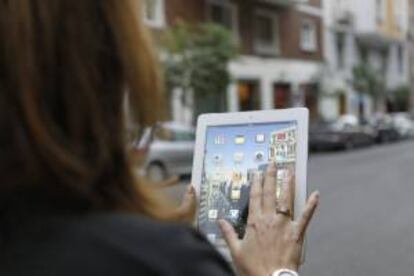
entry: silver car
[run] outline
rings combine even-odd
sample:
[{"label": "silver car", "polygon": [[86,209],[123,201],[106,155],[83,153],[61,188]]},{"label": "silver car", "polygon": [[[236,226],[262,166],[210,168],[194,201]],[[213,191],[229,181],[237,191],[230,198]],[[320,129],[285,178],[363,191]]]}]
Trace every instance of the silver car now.
[{"label": "silver car", "polygon": [[136,152],[145,154],[145,159],[143,168],[141,173],[145,174],[151,181],[158,182],[164,180],[171,176],[179,176],[191,174],[194,148],[195,144],[195,133],[193,128],[172,122],[158,124],[153,130],[145,130],[138,142],[136,140],[134,147]]}]

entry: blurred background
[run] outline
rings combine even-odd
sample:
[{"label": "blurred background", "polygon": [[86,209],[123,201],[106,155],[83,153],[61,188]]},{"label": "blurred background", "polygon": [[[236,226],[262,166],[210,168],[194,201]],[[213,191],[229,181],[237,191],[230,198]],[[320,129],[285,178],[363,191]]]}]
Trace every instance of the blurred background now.
[{"label": "blurred background", "polygon": [[[148,157],[143,172],[156,182],[179,173],[183,184],[190,181],[194,143],[194,128],[197,116],[203,113],[276,109],[306,106],[310,111],[311,119],[309,144],[310,148],[309,182],[310,190],[317,189],[321,191],[322,204],[309,232],[307,260],[302,274],[311,276],[354,275],[411,275],[414,252],[414,125],[414,1],[406,0],[144,0],[144,19],[156,42],[165,77],[169,121],[158,125],[154,132],[145,134],[134,140],[132,151],[138,156],[147,153]],[[166,190],[173,200],[179,201],[186,186],[181,185]],[[132,134],[137,126],[130,125]],[[150,137],[155,141],[148,147]]]}]

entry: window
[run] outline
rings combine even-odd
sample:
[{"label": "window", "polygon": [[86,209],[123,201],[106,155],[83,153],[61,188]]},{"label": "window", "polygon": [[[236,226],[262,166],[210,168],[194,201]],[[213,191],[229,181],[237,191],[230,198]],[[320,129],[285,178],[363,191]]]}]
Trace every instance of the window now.
[{"label": "window", "polygon": [[404,71],[404,50],[402,45],[398,45],[398,69],[400,73],[403,73]]},{"label": "window", "polygon": [[397,28],[403,29],[404,28],[404,24],[403,17],[404,19],[404,14],[405,8],[404,10],[403,2],[400,0],[395,0],[393,1],[394,7],[394,23]]},{"label": "window", "polygon": [[388,49],[385,49],[381,51],[382,66],[380,67],[382,67],[382,71],[384,75],[387,73],[388,65],[388,58],[389,54]]},{"label": "window", "polygon": [[360,56],[362,63],[368,63],[369,59],[369,53],[367,48],[363,46],[360,46],[359,48]]},{"label": "window", "polygon": [[385,15],[386,11],[385,6],[385,0],[376,0],[376,18],[378,23],[380,23],[384,21],[385,19]]},{"label": "window", "polygon": [[254,39],[254,43],[255,51],[259,54],[279,54],[279,35],[278,20],[277,15],[271,12],[261,11],[257,11],[255,15],[254,22],[254,33],[255,31]]},{"label": "window", "polygon": [[318,50],[317,49],[317,36],[316,23],[313,21],[309,20],[305,20],[302,22],[301,31],[301,49],[305,51],[310,51],[310,52]]},{"label": "window", "polygon": [[345,34],[340,32],[336,34],[336,38],[337,58],[337,68],[340,69],[344,69],[345,65]]},{"label": "window", "polygon": [[289,84],[285,83],[279,83],[275,84],[273,89],[274,99],[274,107],[277,109],[282,109],[292,107],[292,98],[291,87]]},{"label": "window", "polygon": [[237,9],[236,5],[231,3],[227,1],[219,0],[209,0],[207,12],[208,12],[208,19],[212,22],[223,26],[230,30],[237,39],[238,36],[238,24]]},{"label": "window", "polygon": [[144,20],[149,26],[157,28],[161,28],[164,27],[165,23],[164,4],[164,0],[143,0],[144,6],[143,10],[144,14]]},{"label": "window", "polygon": [[176,130],[172,131],[172,139],[173,141],[182,142],[190,142],[195,140],[195,133],[190,131],[180,130]]}]

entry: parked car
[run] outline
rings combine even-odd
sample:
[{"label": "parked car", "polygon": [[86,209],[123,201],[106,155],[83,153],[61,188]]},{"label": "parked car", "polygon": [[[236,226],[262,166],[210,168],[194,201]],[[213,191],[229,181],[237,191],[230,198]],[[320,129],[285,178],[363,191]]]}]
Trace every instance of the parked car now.
[{"label": "parked car", "polygon": [[193,154],[195,141],[195,133],[193,128],[172,122],[158,124],[154,129],[145,129],[141,135],[141,137],[135,141],[133,148],[136,156],[146,156],[142,163],[143,172],[151,181],[158,182],[164,180],[173,175],[186,175],[191,174],[193,158]]},{"label": "parked car", "polygon": [[317,151],[322,150],[336,150],[341,149],[350,150],[359,147],[371,145],[375,142],[376,131],[367,124],[361,124],[356,116],[352,115],[344,115],[334,122],[321,122],[311,125],[309,142],[311,150]]},{"label": "parked car", "polygon": [[394,124],[399,134],[400,138],[404,139],[413,138],[414,136],[414,123],[410,116],[410,114],[403,112],[399,112],[401,113],[393,113],[392,116]]},{"label": "parked car", "polygon": [[372,116],[368,121],[371,126],[375,129],[376,134],[375,138],[376,142],[381,144],[395,141],[399,140],[400,136],[399,132],[396,126],[395,126],[393,118],[389,115],[380,113],[377,113]]}]

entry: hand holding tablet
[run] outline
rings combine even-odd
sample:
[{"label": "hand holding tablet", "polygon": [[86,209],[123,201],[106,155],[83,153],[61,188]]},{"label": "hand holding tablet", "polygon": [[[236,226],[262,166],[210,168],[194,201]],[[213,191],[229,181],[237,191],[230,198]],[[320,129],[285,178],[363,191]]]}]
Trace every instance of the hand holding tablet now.
[{"label": "hand holding tablet", "polygon": [[295,210],[300,212],[303,208],[306,198],[306,180],[308,128],[308,110],[303,108],[295,109],[219,114],[208,114],[200,116],[198,122],[192,181],[196,191],[199,202],[197,218],[198,228],[216,245],[224,245],[224,241],[217,223],[218,219],[225,219],[233,225],[241,238],[244,230],[248,213],[249,196],[254,174],[259,171],[265,171],[269,163],[277,163],[277,168],[275,184],[276,196],[280,194],[281,188],[287,181],[290,174],[295,175],[295,195],[293,215],[297,216]]},{"label": "hand holding tablet", "polygon": [[[195,187],[198,198],[198,204],[197,225],[200,231],[204,233],[210,241],[218,247],[227,247],[218,225],[219,221],[224,220],[228,223],[221,223],[229,233],[227,226],[231,225],[239,239],[245,237],[247,218],[253,217],[249,213],[252,209],[250,195],[254,190],[258,175],[271,172],[273,176],[268,177],[262,190],[263,198],[274,198],[273,203],[266,206],[273,206],[272,215],[287,217],[289,222],[299,217],[304,210],[307,193],[306,188],[306,175],[308,147],[308,110],[303,108],[294,109],[220,114],[209,114],[200,116],[198,123],[192,182]],[[292,193],[284,193],[289,184],[293,184]],[[282,202],[291,202],[288,207]],[[230,241],[227,235],[227,243]]]},{"label": "hand holding tablet", "polygon": [[[301,262],[302,251],[305,232],[315,210],[318,202],[319,193],[313,193],[310,197],[300,218],[295,223],[292,219],[290,210],[292,210],[294,201],[293,176],[287,184],[283,186],[280,197],[276,201],[275,190],[276,168],[275,164],[270,164],[265,174],[259,173],[255,175],[252,185],[250,198],[248,224],[247,224],[244,238],[241,241],[230,223],[225,220],[220,220],[219,224],[225,239],[229,247],[234,264],[240,275],[285,275],[278,273],[271,274],[276,271],[297,271]],[[275,212],[275,209],[284,210],[281,212]],[[298,275],[288,273],[286,275]]]}]

